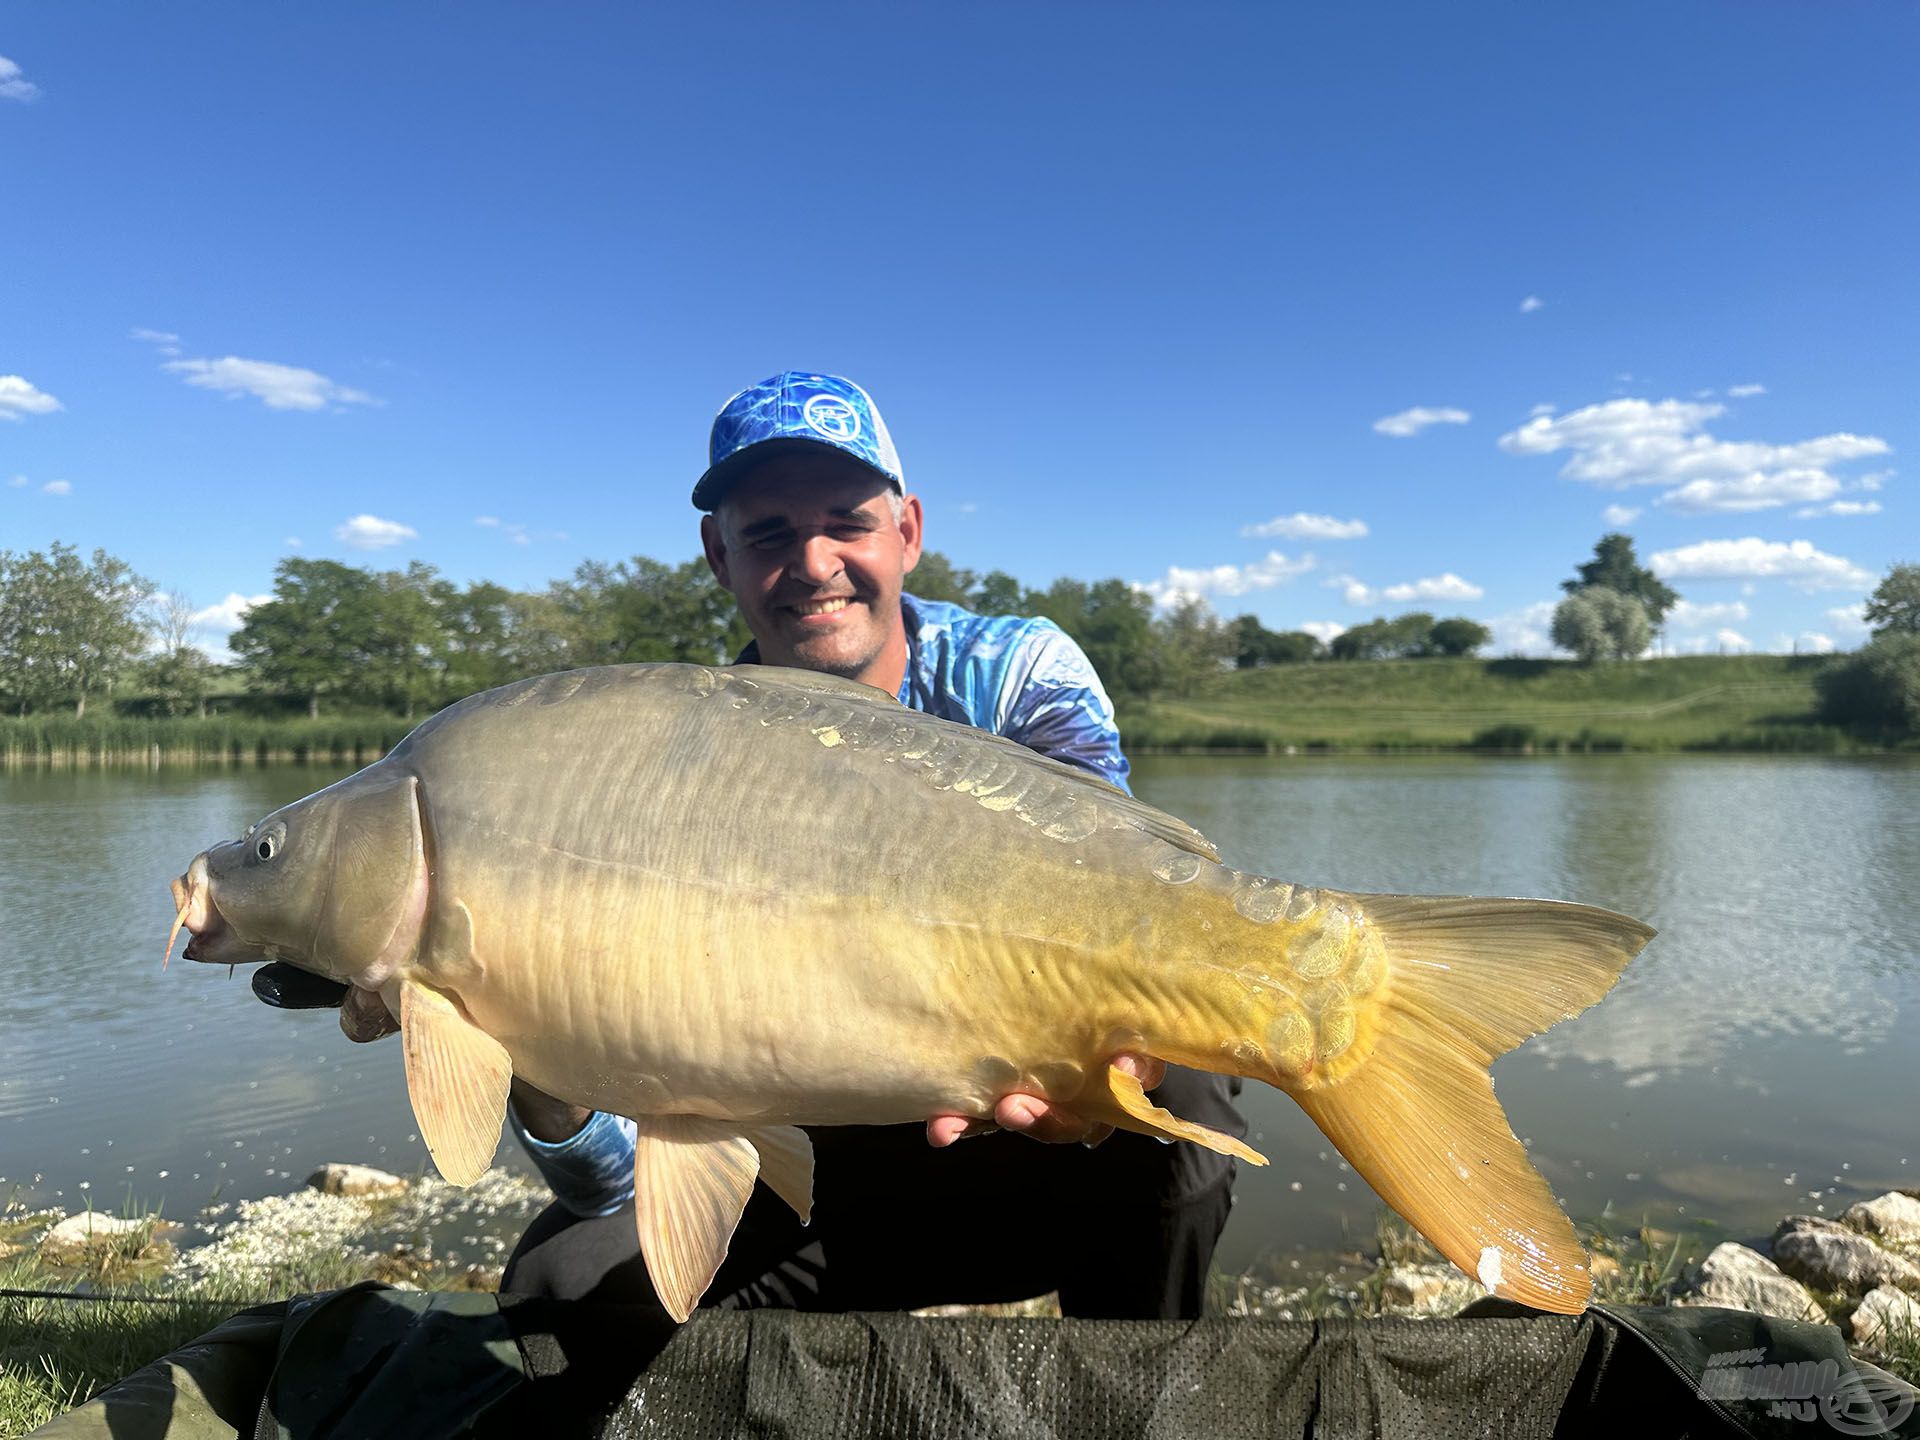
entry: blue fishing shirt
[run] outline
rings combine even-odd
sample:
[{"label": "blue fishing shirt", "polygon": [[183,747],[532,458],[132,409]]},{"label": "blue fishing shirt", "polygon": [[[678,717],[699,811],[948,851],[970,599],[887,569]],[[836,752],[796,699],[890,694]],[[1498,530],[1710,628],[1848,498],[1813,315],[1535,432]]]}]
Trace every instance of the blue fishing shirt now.
[{"label": "blue fishing shirt", "polygon": [[[897,697],[910,708],[1010,738],[1048,756],[1090,771],[1124,790],[1129,772],[1108,695],[1085,653],[1057,624],[1044,618],[980,615],[953,604],[925,600],[903,593],[902,608],[911,657]],[[510,1106],[509,1123],[562,1205],[582,1217],[609,1214],[632,1198],[635,1126],[629,1118],[599,1111],[570,1139],[549,1144],[529,1135]],[[738,663],[758,663],[757,646],[749,646]]]}]

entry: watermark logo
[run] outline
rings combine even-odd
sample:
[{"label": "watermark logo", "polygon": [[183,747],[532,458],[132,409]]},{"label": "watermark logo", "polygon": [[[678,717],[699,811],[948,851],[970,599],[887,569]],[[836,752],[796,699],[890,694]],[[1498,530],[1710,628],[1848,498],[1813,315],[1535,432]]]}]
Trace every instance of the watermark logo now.
[{"label": "watermark logo", "polygon": [[1700,1379],[1701,1394],[1718,1402],[1766,1403],[1768,1417],[1822,1422],[1837,1434],[1861,1437],[1887,1435],[1903,1424],[1916,1409],[1913,1390],[1889,1378],[1842,1369],[1835,1359],[1768,1364],[1762,1349],[1718,1353],[1710,1357]]},{"label": "watermark logo", "polygon": [[835,442],[844,443],[858,439],[862,429],[859,413],[850,403],[837,396],[826,394],[816,394],[805,403],[802,414],[805,422],[814,431]]}]

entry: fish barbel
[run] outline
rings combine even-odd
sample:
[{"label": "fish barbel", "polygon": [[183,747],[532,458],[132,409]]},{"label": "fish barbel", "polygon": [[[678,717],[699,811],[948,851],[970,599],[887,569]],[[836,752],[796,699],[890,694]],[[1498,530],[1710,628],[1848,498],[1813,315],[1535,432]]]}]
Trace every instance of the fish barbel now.
[{"label": "fish barbel", "polygon": [[1493,1097],[1491,1059],[1598,1000],[1654,932],[1636,920],[1594,907],[1549,901],[1348,894],[1231,870],[1197,831],[1098,779],[1006,740],[907,709],[874,688],[812,672],[651,664],[564,672],[474,695],[426,721],[382,760],[198,855],[172,889],[192,960],[281,960],[377,994],[400,1023],[410,1101],[437,1168],[455,1185],[473,1182],[492,1160],[514,1074],[564,1101],[634,1118],[639,1237],[658,1294],[676,1318],[688,1315],[717,1270],[757,1175],[807,1218],[812,1192],[811,1146],[800,1125],[888,1124],[950,1113],[986,1118],[1009,1092],[1034,1093],[1097,1121],[1266,1163],[1245,1143],[1161,1110],[1113,1059],[1123,1051],[1260,1080],[1287,1091],[1387,1203],[1494,1293],[1553,1311],[1578,1312],[1591,1293],[1585,1253]]}]

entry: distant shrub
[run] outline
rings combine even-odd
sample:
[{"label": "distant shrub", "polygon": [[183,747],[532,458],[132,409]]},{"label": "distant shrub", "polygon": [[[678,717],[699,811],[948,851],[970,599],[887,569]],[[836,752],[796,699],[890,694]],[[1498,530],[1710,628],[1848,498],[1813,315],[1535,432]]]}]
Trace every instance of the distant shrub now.
[{"label": "distant shrub", "polygon": [[1821,719],[1851,728],[1920,734],[1920,633],[1889,631],[1881,633],[1855,653],[1837,658],[1814,678],[1819,695]]},{"label": "distant shrub", "polygon": [[1508,723],[1486,728],[1476,733],[1470,743],[1472,749],[1514,751],[1529,751],[1536,747],[1540,737],[1536,727],[1530,724]]}]

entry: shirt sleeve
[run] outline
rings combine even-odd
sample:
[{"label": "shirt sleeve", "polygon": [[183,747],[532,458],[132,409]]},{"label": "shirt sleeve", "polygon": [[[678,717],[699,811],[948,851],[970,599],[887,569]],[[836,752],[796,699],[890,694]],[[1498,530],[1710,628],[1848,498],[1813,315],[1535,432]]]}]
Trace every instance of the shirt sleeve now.
[{"label": "shirt sleeve", "polygon": [[629,1118],[597,1111],[575,1136],[560,1142],[545,1142],[530,1135],[510,1105],[507,1109],[511,1128],[561,1204],[580,1217],[602,1216],[613,1212],[632,1199],[636,1128]]},{"label": "shirt sleeve", "polygon": [[1029,633],[1026,661],[1008,677],[1012,691],[1002,734],[1048,756],[1093,772],[1128,793],[1129,764],[1122,750],[1112,704],[1090,660],[1073,639],[1051,621],[1039,621]]}]

